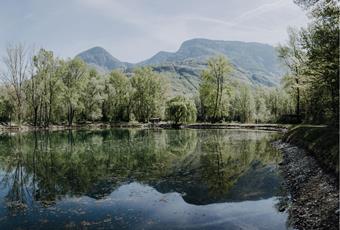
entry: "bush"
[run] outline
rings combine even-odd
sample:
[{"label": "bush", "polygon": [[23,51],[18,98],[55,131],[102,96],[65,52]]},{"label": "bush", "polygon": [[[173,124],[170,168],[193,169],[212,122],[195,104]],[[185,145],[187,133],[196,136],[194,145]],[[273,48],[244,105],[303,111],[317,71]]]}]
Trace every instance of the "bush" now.
[{"label": "bush", "polygon": [[166,108],[165,112],[166,114],[166,119],[171,121],[175,123],[177,125],[180,123],[185,123],[192,122],[196,121],[196,117],[197,113],[196,108],[193,102],[189,100],[182,96],[177,96],[169,100],[166,104]]}]

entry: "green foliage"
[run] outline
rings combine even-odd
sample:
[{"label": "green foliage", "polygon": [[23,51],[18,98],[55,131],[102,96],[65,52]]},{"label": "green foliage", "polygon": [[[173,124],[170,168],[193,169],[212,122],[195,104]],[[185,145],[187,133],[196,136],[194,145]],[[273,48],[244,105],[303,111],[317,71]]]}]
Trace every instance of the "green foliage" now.
[{"label": "green foliage", "polygon": [[10,122],[12,117],[12,115],[14,111],[14,106],[11,102],[7,94],[6,93],[5,89],[0,87],[0,123],[3,122]]},{"label": "green foliage", "polygon": [[84,119],[87,120],[93,121],[95,120],[99,120],[101,117],[102,108],[101,105],[104,99],[104,92],[103,94],[104,87],[104,83],[102,77],[103,76],[100,76],[96,70],[90,70],[89,75],[88,73],[87,77],[84,90],[82,94],[82,98],[81,99],[84,106],[84,109],[82,114]]},{"label": "green foliage", "polygon": [[104,120],[119,121],[130,121],[131,100],[130,102],[132,91],[132,87],[130,81],[126,75],[119,71],[112,71],[109,76],[105,80],[105,84],[104,88],[105,98],[103,106],[103,114]]},{"label": "green foliage", "polygon": [[229,99],[228,101],[229,90],[227,86],[229,75],[232,71],[232,67],[226,58],[222,56],[218,56],[208,60],[208,68],[202,72],[201,76],[202,80],[199,90],[200,98],[202,105],[204,119],[215,122],[221,120],[228,115],[228,111]]},{"label": "green foliage", "polygon": [[191,101],[182,96],[177,96],[167,101],[166,106],[165,112],[166,114],[166,119],[172,121],[176,124],[183,123],[187,123],[196,121],[197,112],[194,103]]},{"label": "green foliage", "polygon": [[302,114],[305,122],[324,123],[337,123],[339,116],[339,20],[339,14],[340,12],[338,2],[334,0],[322,0],[318,1],[304,0],[297,0],[296,3],[308,10],[311,21],[307,28],[300,30],[299,32],[290,30],[289,33],[290,38],[287,45],[280,48],[280,56],[288,67],[290,71],[284,82],[291,90],[295,94],[296,112],[299,115],[300,103],[302,108]]},{"label": "green foliage", "polygon": [[289,27],[288,32],[289,37],[288,44],[285,46],[280,45],[278,48],[278,55],[279,57],[289,69],[289,74],[285,75],[282,81],[283,85],[292,96],[295,100],[296,108],[295,112],[299,120],[300,120],[301,111],[300,106],[301,96],[303,93],[304,88],[302,86],[305,81],[305,77],[303,71],[305,67],[306,57],[305,51],[302,49],[300,41],[297,30],[290,28]]},{"label": "green foliage", "polygon": [[249,123],[254,121],[255,117],[255,103],[254,98],[248,86],[241,86],[238,92],[238,95],[235,97],[237,105],[236,103],[237,108],[238,106],[240,117],[240,121],[244,123]]},{"label": "green foliage", "polygon": [[63,99],[67,107],[67,116],[68,126],[72,125],[74,117],[76,113],[81,111],[84,107],[81,100],[82,93],[85,87],[85,82],[87,71],[85,63],[80,59],[75,58],[71,60],[66,63],[66,67],[65,72],[62,78],[64,85],[64,90]]},{"label": "green foliage", "polygon": [[36,126],[43,126],[47,127],[54,120],[56,107],[59,102],[61,97],[58,93],[62,88],[62,83],[60,77],[60,73],[61,63],[58,59],[54,57],[53,52],[40,49],[38,53],[33,57],[33,62],[30,71],[31,75],[31,79],[27,83],[25,88],[26,100],[28,104],[28,115],[31,122]]},{"label": "green foliage", "polygon": [[142,67],[135,70],[134,75],[131,80],[131,84],[133,88],[132,100],[133,104],[133,113],[138,121],[143,122],[147,122],[152,117],[156,116],[160,117],[162,113],[162,107],[164,100],[165,89],[163,80],[157,73],[153,72],[151,68],[146,67]]},{"label": "green foliage", "polygon": [[232,87],[231,104],[229,112],[228,120],[233,121],[238,121],[244,123],[255,123],[278,122],[282,116],[293,113],[294,107],[293,103],[289,95],[283,89],[277,88],[273,89],[255,88],[250,88],[249,86],[236,84],[236,85]]},{"label": "green foliage", "polygon": [[21,126],[22,121],[24,117],[25,96],[24,91],[24,86],[27,79],[28,71],[28,67],[31,62],[31,59],[27,51],[27,47],[20,43],[15,45],[8,45],[6,48],[6,55],[2,58],[4,66],[4,70],[1,72],[0,79],[4,84],[7,89],[7,93],[10,99],[14,106],[14,113],[19,126]]}]

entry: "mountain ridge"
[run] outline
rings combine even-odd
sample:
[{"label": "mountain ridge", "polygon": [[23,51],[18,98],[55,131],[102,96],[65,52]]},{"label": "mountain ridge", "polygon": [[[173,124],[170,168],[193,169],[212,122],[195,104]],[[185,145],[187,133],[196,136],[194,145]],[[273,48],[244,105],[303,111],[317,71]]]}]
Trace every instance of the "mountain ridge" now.
[{"label": "mountain ridge", "polygon": [[135,63],[124,62],[114,57],[102,47],[94,47],[78,54],[77,57],[81,58],[89,65],[102,72],[106,73],[115,69],[120,69],[125,72],[131,73],[135,67],[144,66],[151,66],[154,70],[163,74],[170,80],[171,86],[175,94],[195,94],[199,85],[200,79],[199,74],[206,66],[207,61],[211,56],[222,55],[226,56],[233,66],[235,70],[231,77],[251,85],[258,85],[270,87],[277,86],[280,81],[284,71],[278,60],[275,48],[271,45],[255,42],[213,40],[201,38],[194,38],[183,42],[177,51],[174,52],[160,51],[146,60]]}]

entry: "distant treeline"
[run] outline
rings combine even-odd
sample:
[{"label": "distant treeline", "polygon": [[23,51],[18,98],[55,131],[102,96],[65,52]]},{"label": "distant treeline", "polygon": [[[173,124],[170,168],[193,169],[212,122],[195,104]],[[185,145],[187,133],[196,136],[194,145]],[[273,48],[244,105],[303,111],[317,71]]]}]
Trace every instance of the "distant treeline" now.
[{"label": "distant treeline", "polygon": [[24,122],[34,126],[47,127],[52,124],[71,125],[76,122],[96,121],[111,122],[131,121],[148,122],[152,117],[174,122],[175,124],[202,121],[216,122],[225,121],[252,122],[260,123],[269,122],[337,123],[339,116],[339,9],[336,1],[329,0],[321,1],[308,1],[300,0],[296,3],[302,6],[310,13],[311,21],[307,28],[299,30],[289,29],[289,40],[287,44],[278,46],[278,56],[288,68],[287,75],[283,78],[282,87],[274,88],[254,87],[231,80],[229,75],[233,70],[231,64],[222,56],[212,57],[208,62],[208,66],[201,74],[201,83],[197,95],[191,99],[180,95],[172,97],[168,90],[169,86],[164,77],[147,67],[136,68],[132,76],[127,76],[122,72],[114,71],[109,74],[101,74],[90,68],[80,59],[63,60],[54,56],[52,52],[41,49],[37,52],[33,52],[21,44],[9,46],[3,60],[5,69],[0,73],[3,82],[0,86],[0,122],[7,124],[14,121],[20,125]]}]

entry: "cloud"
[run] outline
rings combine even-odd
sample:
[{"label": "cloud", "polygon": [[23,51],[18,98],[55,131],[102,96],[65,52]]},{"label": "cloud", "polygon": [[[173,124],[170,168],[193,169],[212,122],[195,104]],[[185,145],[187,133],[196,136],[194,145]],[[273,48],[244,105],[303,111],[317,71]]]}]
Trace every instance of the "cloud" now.
[{"label": "cloud", "polygon": [[57,1],[39,0],[28,0],[23,4],[19,4],[15,1],[4,0],[5,2],[0,9],[0,53],[4,50],[4,44],[9,41],[22,41],[28,43],[33,43],[55,51],[56,53],[65,57],[72,57],[78,53],[92,46],[103,46],[115,56],[121,60],[135,62],[145,59],[161,50],[176,51],[184,40],[199,37],[222,40],[233,40],[252,41],[273,44],[286,40],[286,27],[291,26],[301,26],[306,24],[307,19],[302,11],[290,0],[215,0],[208,3],[204,0],[177,0],[167,1],[145,0],[61,0]]}]

